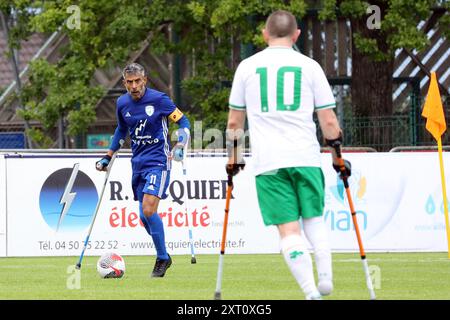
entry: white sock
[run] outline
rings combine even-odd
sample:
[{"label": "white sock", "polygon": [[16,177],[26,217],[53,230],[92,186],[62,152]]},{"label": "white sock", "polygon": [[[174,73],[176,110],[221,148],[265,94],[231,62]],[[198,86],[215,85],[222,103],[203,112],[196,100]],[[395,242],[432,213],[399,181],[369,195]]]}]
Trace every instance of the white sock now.
[{"label": "white sock", "polygon": [[280,243],[283,256],[291,272],[307,298],[314,296],[320,295],[315,284],[313,270],[312,260],[304,239],[299,235],[290,235],[281,239]]},{"label": "white sock", "polygon": [[314,255],[318,277],[318,286],[319,292],[323,295],[329,295],[333,289],[332,278],[332,261],[330,245],[328,237],[328,232],[323,217],[313,217],[315,218],[303,219],[303,227],[306,237],[313,247],[314,251]]}]

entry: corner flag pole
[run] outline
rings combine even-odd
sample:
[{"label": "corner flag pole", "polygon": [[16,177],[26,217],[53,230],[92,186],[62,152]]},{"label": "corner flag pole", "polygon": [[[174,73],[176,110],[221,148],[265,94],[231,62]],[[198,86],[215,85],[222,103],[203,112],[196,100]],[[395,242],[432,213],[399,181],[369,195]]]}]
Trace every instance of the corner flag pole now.
[{"label": "corner flag pole", "polygon": [[447,127],[441,98],[439,90],[436,72],[431,72],[429,89],[422,112],[422,116],[426,118],[426,128],[432,135],[437,142],[438,146],[442,191],[446,228],[448,251],[448,257],[450,260],[450,227],[448,213],[447,193],[446,190],[444,169],[442,145],[441,137],[446,131]]},{"label": "corner flag pole", "polygon": [[441,180],[443,199],[446,228],[447,241],[448,255],[449,260],[450,258],[450,227],[448,209],[447,195],[445,177],[444,168],[443,155],[441,137],[439,137],[437,141],[438,145],[438,150],[440,166],[440,170]]}]

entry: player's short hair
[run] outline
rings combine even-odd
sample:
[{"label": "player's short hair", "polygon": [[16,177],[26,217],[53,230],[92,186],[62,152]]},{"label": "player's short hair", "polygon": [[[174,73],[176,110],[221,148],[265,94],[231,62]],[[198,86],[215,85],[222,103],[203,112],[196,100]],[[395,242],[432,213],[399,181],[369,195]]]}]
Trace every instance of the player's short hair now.
[{"label": "player's short hair", "polygon": [[278,10],[270,14],[268,18],[267,18],[265,27],[270,37],[281,38],[292,35],[298,28],[297,23],[295,16],[291,13],[287,11],[283,10]]},{"label": "player's short hair", "polygon": [[122,72],[123,79],[125,79],[126,75],[129,74],[138,74],[144,76],[145,76],[145,70],[143,66],[137,63],[131,63],[127,65],[126,65]]}]

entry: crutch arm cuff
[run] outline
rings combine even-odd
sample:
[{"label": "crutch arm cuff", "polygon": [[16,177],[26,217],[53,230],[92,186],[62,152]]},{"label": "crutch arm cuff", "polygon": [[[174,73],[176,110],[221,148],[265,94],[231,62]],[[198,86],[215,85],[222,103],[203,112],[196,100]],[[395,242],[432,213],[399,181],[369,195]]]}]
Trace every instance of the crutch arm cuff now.
[{"label": "crutch arm cuff", "polygon": [[340,147],[342,145],[343,139],[342,131],[340,131],[338,137],[334,139],[326,139],[325,137],[325,141],[326,145],[332,148]]}]

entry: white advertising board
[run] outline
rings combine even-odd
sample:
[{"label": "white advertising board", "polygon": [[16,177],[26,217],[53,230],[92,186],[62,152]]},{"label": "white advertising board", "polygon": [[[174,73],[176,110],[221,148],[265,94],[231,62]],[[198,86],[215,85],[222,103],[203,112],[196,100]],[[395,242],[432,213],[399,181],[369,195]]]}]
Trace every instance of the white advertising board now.
[{"label": "white advertising board", "polygon": [[[423,153],[385,153],[345,154],[345,158],[349,159],[352,164],[352,175],[349,181],[352,198],[357,215],[365,249],[375,251],[447,251],[447,245],[439,163],[437,153],[425,152]],[[331,232],[332,246],[335,250],[341,250],[345,251],[357,248],[356,236],[352,225],[350,212],[344,189],[341,183],[337,183],[336,175],[332,173],[330,155],[328,159],[323,158],[322,166],[324,170],[326,179],[326,197],[324,215]],[[450,158],[448,154],[444,154],[444,162],[449,163]],[[450,182],[447,177],[446,184]]]},{"label": "white advertising board", "polygon": [[6,205],[6,163],[3,155],[0,154],[0,257],[6,256],[6,212],[7,208]]},{"label": "white advertising board", "polygon": [[[8,158],[8,254],[15,256],[79,255],[92,220],[97,199],[104,181],[105,174],[95,170],[94,164],[98,157],[35,157]],[[168,189],[169,198],[160,202],[159,212],[165,226],[168,251],[174,254],[190,254],[187,222],[191,223],[196,253],[219,253],[224,213],[226,182],[223,158],[190,158],[187,170],[187,190],[183,184],[184,178],[180,164],[175,162],[171,174],[171,182]],[[140,222],[138,202],[132,200],[130,157],[122,156],[117,158],[112,169],[93,229],[86,255],[97,255],[107,250],[115,250],[122,254],[151,254],[155,253],[151,239]],[[259,215],[254,188],[249,188],[247,173],[235,179],[234,199],[232,200],[227,237],[227,253],[256,253],[273,252],[278,250],[276,230],[265,230]],[[75,194],[71,207],[63,219],[59,222],[63,206],[61,199],[75,163],[79,163],[79,171],[72,190]],[[188,216],[184,210],[184,192],[187,196]]]},{"label": "white advertising board", "polygon": [[[93,217],[95,207],[106,175],[95,170],[94,165],[99,155],[39,155],[7,156],[7,256],[50,256],[79,255]],[[437,153],[349,153],[344,156],[352,162],[352,175],[350,179],[350,189],[366,251],[447,251],[447,246],[438,159]],[[188,222],[192,228],[196,254],[216,254],[220,249],[226,190],[225,159],[221,157],[189,157],[187,164],[186,185],[180,163],[173,162],[167,199],[160,201],[159,212],[165,226],[168,251],[172,254],[189,254]],[[86,255],[98,255],[108,250],[113,250],[124,255],[156,254],[151,239],[140,222],[138,202],[132,200],[130,155],[121,154],[115,161],[93,229]],[[252,159],[247,157],[247,168],[234,179],[233,198],[230,207],[227,241],[227,253],[279,253],[278,235],[275,227],[265,227],[260,216],[254,180],[251,170]],[[324,219],[329,227],[332,251],[358,251],[357,243],[344,188],[331,166],[331,156],[323,153],[322,158],[326,184]],[[74,196],[66,215],[61,215],[63,207],[71,201],[62,197],[75,163],[79,163],[79,170],[73,187],[69,190]],[[449,156],[444,153],[444,162],[449,163]],[[188,210],[186,215],[184,208],[186,203]]]}]

